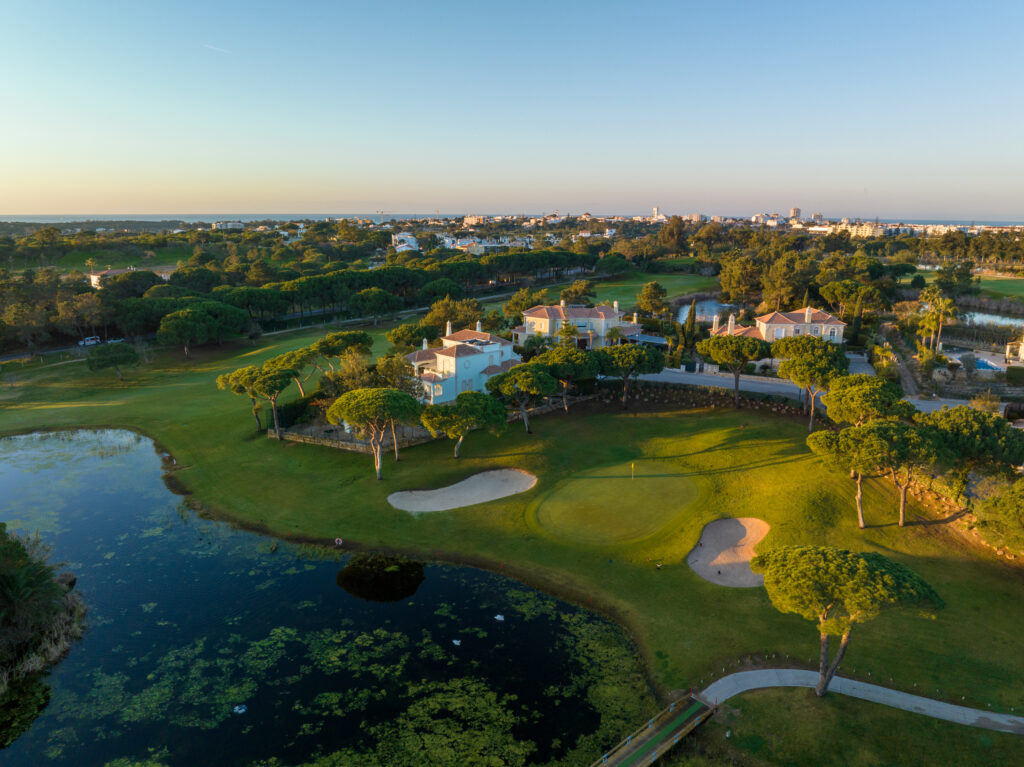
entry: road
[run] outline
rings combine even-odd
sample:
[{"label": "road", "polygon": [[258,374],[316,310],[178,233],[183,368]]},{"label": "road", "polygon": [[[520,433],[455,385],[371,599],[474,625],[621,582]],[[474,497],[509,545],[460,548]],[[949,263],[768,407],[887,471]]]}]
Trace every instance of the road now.
[{"label": "road", "polygon": [[[640,376],[642,380],[658,381],[695,386],[700,386],[725,389],[732,391],[734,384],[733,374],[691,373],[674,369],[665,369],[662,373]],[[742,376],[740,382],[740,391],[785,396],[798,401],[802,401],[802,394],[800,388],[785,379],[766,378],[762,380],[749,376]],[[930,412],[940,409],[944,406],[953,407],[967,404],[966,400],[914,397],[909,396],[904,398],[922,412]],[[816,409],[823,414],[826,410],[819,397]]]}]

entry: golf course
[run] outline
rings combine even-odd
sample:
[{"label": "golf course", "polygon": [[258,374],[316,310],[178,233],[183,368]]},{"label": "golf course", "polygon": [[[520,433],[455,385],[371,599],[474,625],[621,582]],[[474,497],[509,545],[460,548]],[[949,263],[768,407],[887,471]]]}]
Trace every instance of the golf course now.
[{"label": "golf course", "polygon": [[[896,493],[882,478],[864,481],[865,531],[857,528],[851,479],[826,468],[805,446],[805,420],[758,410],[696,407],[679,393],[633,401],[627,409],[597,401],[531,419],[532,435],[514,423],[500,439],[482,431],[468,436],[457,461],[445,440],[405,449],[399,462],[385,454],[382,481],[376,481],[370,456],[269,439],[255,431],[247,399],[216,389],[216,376],[308,344],[325,332],[318,328],[195,349],[189,361],[177,350],[162,350],[119,382],[112,372],[91,373],[82,362],[27,366],[5,363],[0,384],[0,435],[66,427],[125,427],[149,435],[176,459],[170,482],[211,515],[279,538],[328,544],[342,537],[347,547],[393,549],[421,557],[473,564],[500,572],[606,614],[629,631],[646,663],[652,685],[661,694],[703,686],[728,672],[760,665],[817,668],[818,637],[813,624],[773,609],[763,588],[728,588],[703,580],[686,563],[707,524],[722,518],[755,518],[770,526],[757,551],[792,545],[827,545],[883,554],[917,571],[947,604],[934,620],[896,613],[859,627],[839,673],[937,699],[1007,713],[1024,710],[1024,604],[1019,598],[1024,568],[976,547],[940,521],[948,512],[912,501],[907,528],[896,527]],[[866,765],[1007,764],[1024,761],[1024,738],[954,725],[833,694],[818,700],[810,690],[766,690],[738,697],[696,735],[693,744],[747,764]],[[529,489],[492,501],[437,513],[412,514],[387,503],[390,493],[438,489],[497,468],[526,471],[538,479]],[[686,746],[664,764],[706,764]],[[386,346],[378,329],[375,353]],[[281,401],[296,397],[293,386]]]}]

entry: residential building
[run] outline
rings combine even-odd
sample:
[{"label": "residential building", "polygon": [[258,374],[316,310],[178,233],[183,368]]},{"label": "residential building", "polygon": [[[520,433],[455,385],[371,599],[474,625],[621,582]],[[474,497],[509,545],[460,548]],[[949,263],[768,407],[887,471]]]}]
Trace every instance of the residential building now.
[{"label": "residential building", "polygon": [[[632,323],[623,321],[624,313],[619,310],[618,300],[611,306],[605,305],[594,307],[568,305],[563,301],[558,305],[539,305],[523,311],[524,324],[513,329],[513,341],[521,346],[529,336],[537,335],[550,339],[557,339],[561,326],[566,323],[574,325],[578,330],[577,343],[580,348],[586,349],[597,348],[631,340],[636,341],[641,333],[635,315]],[[612,328],[617,329],[618,340],[608,336]]]},{"label": "residential building", "polygon": [[834,343],[843,343],[843,329],[846,324],[829,313],[809,306],[801,310],[789,312],[773,312],[755,318],[755,326],[740,326],[735,323],[735,316],[730,314],[726,325],[720,327],[718,317],[714,319],[711,331],[711,335],[733,335],[753,337],[769,342],[786,337],[805,335],[812,335]]},{"label": "residential building", "polygon": [[429,348],[425,338],[422,349],[404,356],[412,365],[423,386],[422,400],[429,404],[440,404],[453,402],[460,393],[466,391],[486,391],[486,381],[493,376],[506,371],[521,362],[521,358],[514,353],[512,342],[492,334],[483,332],[478,321],[476,330],[463,330],[453,333],[449,322],[445,335],[440,339],[442,347]]},{"label": "residential building", "polygon": [[215,230],[243,230],[245,226],[244,223],[237,221],[219,221],[212,224],[211,228]]}]

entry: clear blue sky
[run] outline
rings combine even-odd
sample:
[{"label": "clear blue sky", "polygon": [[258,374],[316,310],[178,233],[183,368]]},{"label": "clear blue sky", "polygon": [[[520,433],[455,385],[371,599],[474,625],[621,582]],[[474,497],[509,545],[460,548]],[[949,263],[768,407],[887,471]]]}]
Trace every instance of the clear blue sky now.
[{"label": "clear blue sky", "polygon": [[2,0],[5,41],[0,50],[0,214],[86,213],[399,212],[643,212],[658,204],[665,213],[749,213],[800,208],[832,215],[1024,220],[1024,101],[1021,97],[1023,3],[1015,2],[636,2],[290,2]]}]

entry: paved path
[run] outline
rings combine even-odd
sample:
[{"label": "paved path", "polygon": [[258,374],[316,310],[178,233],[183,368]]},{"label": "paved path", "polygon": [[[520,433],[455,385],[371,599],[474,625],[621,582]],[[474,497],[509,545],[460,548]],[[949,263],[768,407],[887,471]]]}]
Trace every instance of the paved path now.
[{"label": "paved path", "polygon": [[[871,684],[856,681],[836,676],[829,687],[829,691],[854,697],[960,724],[1011,733],[1024,735],[1024,717],[997,713],[950,704]],[[764,669],[734,673],[716,681],[696,696],[709,705],[720,704],[738,694],[752,690],[775,687],[799,687],[814,688],[819,680],[818,672],[798,669]]]}]

